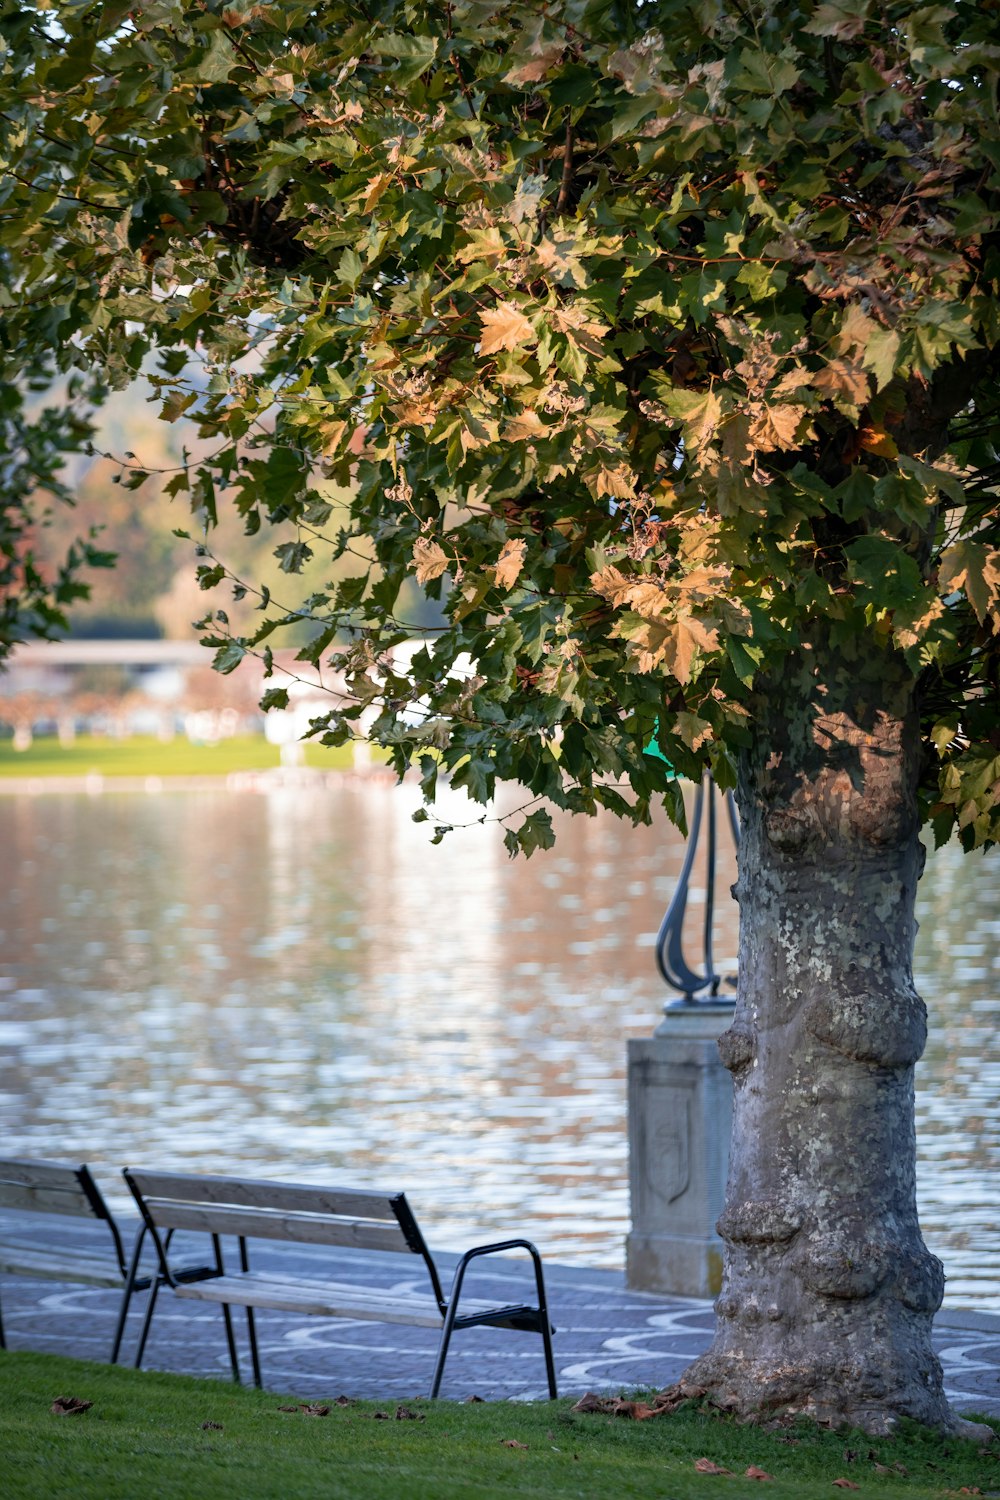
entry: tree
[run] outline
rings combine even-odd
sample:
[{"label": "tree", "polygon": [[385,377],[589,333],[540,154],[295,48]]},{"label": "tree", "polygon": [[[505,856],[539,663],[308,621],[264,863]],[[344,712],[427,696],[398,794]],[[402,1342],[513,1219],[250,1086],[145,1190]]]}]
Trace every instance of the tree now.
[{"label": "tree", "polygon": [[[913,1070],[926,1030],[910,967],[921,824],[983,850],[1000,837],[998,461],[989,437],[998,406],[996,0],[929,7],[858,0],[513,1],[475,0],[162,0],[16,6],[6,0],[2,125],[11,174],[2,228],[10,269],[7,348],[49,347],[54,367],[96,368],[116,387],[153,362],[165,420],[193,419],[212,451],[172,480],[207,529],[200,583],[251,591],[210,549],[220,498],[254,530],[276,521],[296,529],[277,549],[288,598],[258,592],[259,629],[236,634],[222,609],[205,619],[218,670],[233,669],[305,615],[317,631],[302,657],[344,668],[351,693],[315,727],[326,743],[345,741],[364,715],[401,772],[416,763],[430,805],[440,773],[486,802],[498,778],[523,783],[537,802],[505,836],[512,853],[552,842],[546,805],[646,820],[655,802],[682,821],[680,792],[644,748],[652,736],[679,772],[735,785],[745,826],[740,859],[741,987],[734,1025],[720,1044],[736,1083],[736,1131],[723,1233],[728,1253],[715,1344],[687,1378],[737,1413],[802,1413],[881,1431],[902,1415],[953,1428],[929,1336],[943,1274],[920,1240],[914,1200]],[[412,630],[397,601],[412,576],[444,609],[431,643],[400,653]],[[313,554],[359,559],[346,580],[296,596],[296,575]],[[334,483],[352,486],[351,521],[325,536]],[[278,680],[263,703],[286,701]]]},{"label": "tree", "polygon": [[[75,502],[72,486],[67,480],[66,465],[70,455],[85,453],[93,431],[86,411],[97,391],[90,380],[75,380],[62,400],[36,410],[30,401],[34,375],[39,375],[42,388],[49,386],[54,366],[43,357],[48,351],[19,350],[10,362],[0,335],[0,669],[16,643],[31,638],[48,638],[67,629],[67,608],[75,601],[88,597],[87,570],[110,566],[113,556],[97,545],[96,534],[88,528],[74,527],[62,547],[53,547],[47,532]],[[3,301],[5,274],[11,269],[0,260],[0,306]]]}]

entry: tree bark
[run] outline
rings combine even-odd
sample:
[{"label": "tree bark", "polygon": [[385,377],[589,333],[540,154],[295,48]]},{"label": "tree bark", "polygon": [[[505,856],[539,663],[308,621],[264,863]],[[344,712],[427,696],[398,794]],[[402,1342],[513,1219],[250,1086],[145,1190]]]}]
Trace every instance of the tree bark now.
[{"label": "tree bark", "polygon": [[738,793],[742,827],[736,895],[740,905],[740,986],[734,1022],[718,1043],[735,1085],[733,1137],[726,1205],[718,1226],[727,1250],[714,1345],[684,1373],[683,1384],[704,1387],[713,1401],[742,1415],[797,1415],[883,1434],[902,1416],[952,1431],[983,1432],[953,1415],[944,1397],[940,1364],[931,1347],[931,1323],[943,1295],[943,1268],[921,1241],[915,1201],[914,1067],[926,1040],[926,1012],[912,979],[915,892],[923,863],[916,795],[920,748],[914,683],[901,658],[869,638],[837,644],[817,636],[758,687],[754,705],[754,745],[743,758]]}]

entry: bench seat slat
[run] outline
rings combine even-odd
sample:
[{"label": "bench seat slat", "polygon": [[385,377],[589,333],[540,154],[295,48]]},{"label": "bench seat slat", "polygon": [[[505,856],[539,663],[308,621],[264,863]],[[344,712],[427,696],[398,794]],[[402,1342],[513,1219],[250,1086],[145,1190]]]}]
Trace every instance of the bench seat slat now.
[{"label": "bench seat slat", "polygon": [[[375,1288],[298,1280],[291,1282],[269,1274],[252,1272],[217,1277],[176,1287],[176,1295],[200,1300],[284,1311],[441,1328],[444,1320],[433,1298],[407,1292],[401,1295]],[[461,1317],[519,1312],[527,1309],[506,1307],[484,1300],[462,1299]]]},{"label": "bench seat slat", "polygon": [[400,1323],[441,1329],[444,1319],[432,1299],[413,1296],[392,1299],[346,1292],[337,1286],[259,1278],[251,1274],[226,1276],[176,1286],[176,1296],[240,1306],[249,1306],[296,1313]]},{"label": "bench seat slat", "polygon": [[346,1246],[374,1250],[405,1251],[409,1248],[398,1224],[249,1208],[202,1204],[147,1198],[145,1202],[151,1218],[158,1227],[197,1230],[205,1232],[315,1244]]},{"label": "bench seat slat", "polygon": [[394,1224],[397,1220],[391,1199],[403,1195],[362,1189],[328,1188],[324,1186],[206,1175],[198,1176],[134,1169],[129,1173],[144,1198],[163,1199],[294,1212],[307,1211],[357,1219],[372,1219]]},{"label": "bench seat slat", "polygon": [[[422,1328],[440,1328],[444,1322],[435,1299],[417,1292],[393,1292],[390,1287],[363,1287],[349,1281],[311,1281],[296,1277],[292,1282],[269,1271],[249,1271],[223,1277],[213,1277],[177,1288],[177,1295],[213,1302],[231,1302],[239,1307],[258,1307],[302,1313],[308,1311],[333,1317],[371,1317],[385,1323],[415,1323]],[[507,1316],[535,1311],[523,1304],[500,1304],[479,1298],[462,1298],[462,1317]]]}]

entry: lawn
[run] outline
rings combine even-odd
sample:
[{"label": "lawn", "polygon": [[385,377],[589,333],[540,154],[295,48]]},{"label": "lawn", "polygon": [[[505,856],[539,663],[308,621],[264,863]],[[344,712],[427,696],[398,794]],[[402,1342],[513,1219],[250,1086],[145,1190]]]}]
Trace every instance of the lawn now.
[{"label": "lawn", "polygon": [[[28,751],[15,751],[9,740],[0,741],[0,778],[79,777],[95,771],[105,777],[209,776],[276,767],[280,764],[279,749],[260,736],[241,736],[211,744],[195,744],[180,736],[168,742],[140,735],[121,740],[82,735],[72,744],[63,746],[54,738],[37,739]],[[329,748],[312,743],[302,746],[305,764],[314,769],[345,770],[353,766],[352,746]]]},{"label": "lawn", "polygon": [[[0,1488],[6,1500],[100,1500],[152,1496],[165,1500],[210,1500],[217,1495],[252,1500],[485,1500],[489,1497],[543,1497],[547,1500],[739,1500],[763,1494],[778,1500],[808,1500],[843,1493],[924,1500],[964,1493],[1000,1494],[1000,1443],[981,1451],[977,1443],[943,1440],[915,1429],[891,1442],[799,1426],[792,1432],[764,1432],[690,1410],[647,1421],[573,1413],[571,1400],[531,1405],[438,1402],[338,1403],[335,1387],[328,1401],[305,1407],[293,1398],[234,1387],[227,1383],[116,1368],[33,1353],[0,1353]],[[52,1403],[67,1396],[92,1405],[76,1415],[55,1414]],[[695,1463],[706,1458],[733,1475],[701,1473]],[[744,1477],[748,1466],[757,1466],[768,1478]]]}]

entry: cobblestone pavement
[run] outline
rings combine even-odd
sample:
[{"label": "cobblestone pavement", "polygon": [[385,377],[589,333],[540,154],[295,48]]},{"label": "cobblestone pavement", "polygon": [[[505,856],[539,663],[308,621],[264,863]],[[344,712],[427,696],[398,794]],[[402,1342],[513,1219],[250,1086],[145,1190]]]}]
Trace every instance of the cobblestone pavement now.
[{"label": "cobblestone pavement", "polygon": [[[714,1316],[710,1302],[657,1296],[627,1290],[621,1272],[549,1264],[546,1268],[560,1395],[668,1385],[710,1340]],[[258,1313],[258,1333],[265,1386],[272,1390],[312,1399],[340,1394],[388,1401],[427,1394],[438,1340],[434,1330],[351,1320]],[[118,1300],[116,1292],[4,1276],[1,1305],[9,1349],[28,1348],[101,1361],[109,1356]],[[470,1329],[454,1335],[442,1389],[443,1397],[530,1400],[547,1396],[541,1342],[537,1336],[493,1329]],[[1000,1415],[1000,1316],[945,1310],[935,1322],[934,1344],[943,1364],[948,1397],[957,1409]],[[221,1310],[161,1294],[143,1367],[211,1377],[229,1377]],[[263,1269],[291,1262],[304,1276],[358,1282],[404,1291],[427,1291],[422,1264],[413,1257],[261,1245],[253,1263]],[[508,1257],[479,1263],[466,1282],[466,1294],[512,1301],[532,1296],[528,1261]],[[131,1360],[145,1296],[129,1321],[122,1359]],[[441,1253],[436,1257],[446,1286],[457,1256]],[[234,1315],[238,1336],[243,1332],[241,1314]]]}]

